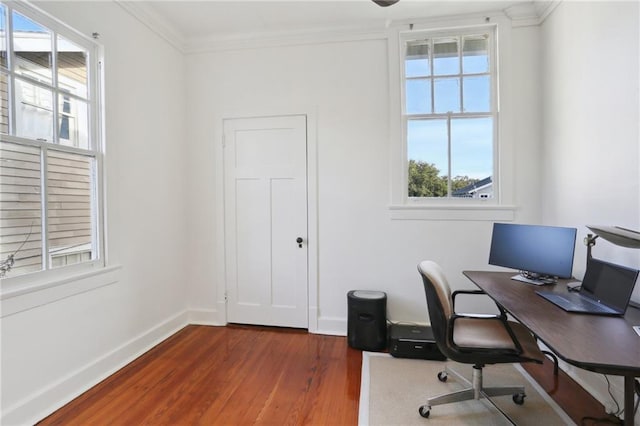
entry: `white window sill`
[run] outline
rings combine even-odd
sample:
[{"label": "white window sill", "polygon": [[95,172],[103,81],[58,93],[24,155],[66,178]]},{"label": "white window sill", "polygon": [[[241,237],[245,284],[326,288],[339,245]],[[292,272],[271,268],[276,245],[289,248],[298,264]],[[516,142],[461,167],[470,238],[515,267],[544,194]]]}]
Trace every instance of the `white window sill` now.
[{"label": "white window sill", "polygon": [[118,282],[121,265],[116,265],[97,269],[71,276],[17,286],[13,288],[2,288],[0,292],[0,318],[5,317],[54,302],[68,297]]},{"label": "white window sill", "polygon": [[506,205],[482,205],[478,204],[472,205],[437,205],[415,204],[413,205],[393,205],[389,206],[390,216],[392,220],[432,220],[455,221],[513,221],[515,217],[516,206]]}]

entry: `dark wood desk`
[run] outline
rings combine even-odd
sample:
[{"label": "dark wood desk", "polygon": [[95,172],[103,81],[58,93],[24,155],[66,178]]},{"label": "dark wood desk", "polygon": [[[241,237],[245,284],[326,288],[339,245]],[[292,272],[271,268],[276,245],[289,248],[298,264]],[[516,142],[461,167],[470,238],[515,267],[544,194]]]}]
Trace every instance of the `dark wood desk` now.
[{"label": "dark wood desk", "polygon": [[528,329],[564,361],[577,367],[599,373],[624,376],[624,425],[633,425],[634,391],[634,377],[640,377],[640,338],[631,327],[640,324],[640,309],[629,307],[624,317],[617,317],[568,313],[534,293],[541,290],[567,293],[566,284],[569,280],[560,280],[557,284],[543,287],[528,284],[510,279],[515,272],[463,271],[464,275],[468,278]]}]

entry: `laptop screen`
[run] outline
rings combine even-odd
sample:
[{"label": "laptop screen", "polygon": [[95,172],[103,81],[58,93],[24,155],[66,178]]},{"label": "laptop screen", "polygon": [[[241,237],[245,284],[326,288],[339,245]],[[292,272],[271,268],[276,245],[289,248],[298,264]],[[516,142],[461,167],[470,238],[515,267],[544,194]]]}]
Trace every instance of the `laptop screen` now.
[{"label": "laptop screen", "polygon": [[582,284],[582,292],[591,297],[598,300],[607,305],[618,309],[624,312],[630,299],[639,271],[634,269],[603,261],[595,258],[588,259],[587,268]]}]

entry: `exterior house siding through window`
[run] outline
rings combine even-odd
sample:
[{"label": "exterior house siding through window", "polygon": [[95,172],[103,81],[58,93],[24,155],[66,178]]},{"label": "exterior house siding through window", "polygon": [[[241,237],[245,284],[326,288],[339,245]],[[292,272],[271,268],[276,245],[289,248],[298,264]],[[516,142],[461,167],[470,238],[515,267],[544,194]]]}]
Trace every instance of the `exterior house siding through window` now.
[{"label": "exterior house siding through window", "polygon": [[57,24],[38,18],[37,22],[26,16],[30,10],[0,3],[0,258],[4,263],[12,255],[15,262],[5,277],[10,277],[97,259],[99,213],[95,207],[98,196],[99,160],[95,113],[95,89],[89,88],[93,83],[89,80],[90,53],[96,50],[84,41],[67,37]]}]

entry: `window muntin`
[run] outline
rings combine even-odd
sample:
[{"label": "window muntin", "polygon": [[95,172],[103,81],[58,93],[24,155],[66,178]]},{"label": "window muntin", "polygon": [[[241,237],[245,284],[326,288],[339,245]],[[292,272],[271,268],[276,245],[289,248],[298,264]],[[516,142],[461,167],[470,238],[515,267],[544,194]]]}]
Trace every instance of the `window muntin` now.
[{"label": "window muntin", "polygon": [[6,278],[78,264],[93,265],[100,260],[101,247],[100,232],[101,215],[98,207],[101,157],[97,126],[96,45],[28,6],[0,2],[0,163],[0,258],[3,270],[7,269],[9,257],[13,256],[13,265],[6,273]]},{"label": "window muntin", "polygon": [[[404,54],[403,59],[403,118],[406,149],[406,196],[410,199],[433,199],[492,198],[494,184],[494,160],[496,120],[495,83],[492,61],[493,32],[488,29],[468,32],[464,31],[450,34],[421,32],[409,34],[403,37]],[[481,192],[477,190],[478,185],[484,186]]]}]

